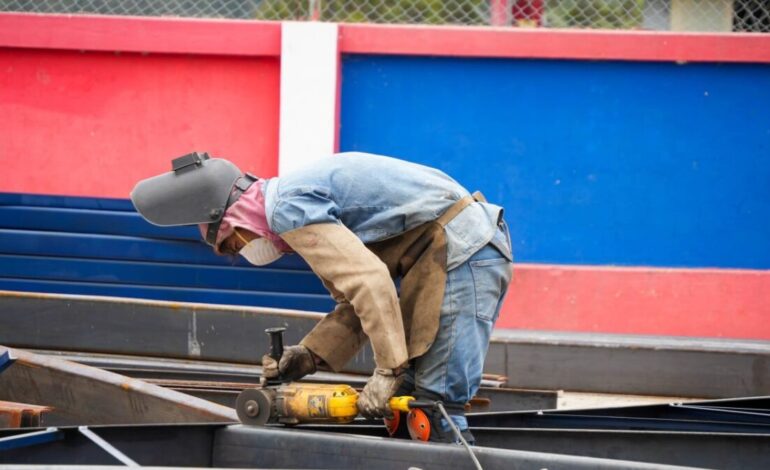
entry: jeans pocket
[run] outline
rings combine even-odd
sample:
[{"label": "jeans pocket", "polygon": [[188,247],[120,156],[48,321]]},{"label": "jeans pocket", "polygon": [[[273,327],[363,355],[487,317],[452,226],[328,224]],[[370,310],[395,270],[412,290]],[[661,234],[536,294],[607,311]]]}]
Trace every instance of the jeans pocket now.
[{"label": "jeans pocket", "polygon": [[476,315],[478,319],[491,322],[495,320],[500,302],[501,297],[505,291],[510,280],[512,268],[510,262],[505,258],[497,258],[472,261],[469,263],[474,283]]}]

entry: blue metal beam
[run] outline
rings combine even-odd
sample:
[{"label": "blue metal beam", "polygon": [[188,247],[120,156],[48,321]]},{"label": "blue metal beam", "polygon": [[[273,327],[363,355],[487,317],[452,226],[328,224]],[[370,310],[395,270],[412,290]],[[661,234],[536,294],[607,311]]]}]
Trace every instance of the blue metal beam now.
[{"label": "blue metal beam", "polygon": [[13,359],[12,359],[8,350],[6,349],[2,349],[4,350],[0,350],[0,373],[1,373],[8,367],[13,363]]},{"label": "blue metal beam", "polygon": [[44,430],[4,437],[0,437],[0,452],[3,451],[31,446],[61,440],[64,438],[63,433],[57,428],[51,427]]}]

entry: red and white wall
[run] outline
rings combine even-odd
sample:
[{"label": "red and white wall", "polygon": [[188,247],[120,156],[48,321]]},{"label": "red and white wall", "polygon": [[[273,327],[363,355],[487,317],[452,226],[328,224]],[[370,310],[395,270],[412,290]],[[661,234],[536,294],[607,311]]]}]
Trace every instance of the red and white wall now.
[{"label": "red and white wall", "polygon": [[[252,298],[222,295],[245,287],[220,285],[215,296],[201,284],[199,297],[185,297],[185,288],[169,284],[163,295],[148,286],[133,288],[150,258],[136,257],[124,277],[104,283],[106,265],[82,267],[64,250],[46,255],[52,229],[41,222],[26,253],[14,251],[32,223],[18,201],[27,195],[125,199],[137,180],[166,170],[170,158],[198,149],[229,158],[242,167],[267,178],[296,168],[313,159],[342,149],[379,152],[442,168],[470,188],[505,206],[518,261],[510,293],[497,327],[553,330],[770,339],[770,146],[770,93],[770,35],[514,30],[510,29],[254,22],[182,19],[0,14],[0,165],[0,192],[7,194],[6,212],[0,211],[0,288],[62,291],[219,302],[260,302]],[[274,306],[318,308],[295,297],[275,300]],[[115,245],[109,262],[127,263],[125,245]],[[66,229],[86,234],[79,242],[88,243],[88,227]],[[28,270],[30,256],[41,263],[36,271]],[[67,218],[67,211],[58,210],[49,220]]]}]

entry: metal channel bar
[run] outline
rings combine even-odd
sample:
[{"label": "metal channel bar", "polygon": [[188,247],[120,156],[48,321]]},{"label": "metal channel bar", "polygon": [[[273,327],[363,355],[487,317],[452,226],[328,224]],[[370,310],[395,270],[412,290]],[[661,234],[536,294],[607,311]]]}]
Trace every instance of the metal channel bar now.
[{"label": "metal channel bar", "polygon": [[[766,413],[770,410],[770,400],[767,396],[746,398],[732,399],[622,407],[570,410],[556,410],[532,412],[503,412],[475,413],[468,416],[470,426],[528,427],[551,427],[605,429],[677,429],[694,431],[763,432],[770,428],[770,422]],[[735,410],[736,404],[742,410]]]},{"label": "metal channel bar", "polygon": [[[57,429],[59,428],[51,427],[44,430],[24,433],[4,437],[0,437],[0,451],[4,451],[42,444],[62,439],[64,435]],[[0,453],[0,460],[2,460],[2,456]]]},{"label": "metal channel bar", "polygon": [[[356,436],[291,429],[259,427],[206,425],[179,425],[175,426],[107,426],[98,428],[99,434],[114,445],[142,458],[142,464],[148,466],[179,467],[183,466],[233,468],[322,468],[375,470],[412,467],[447,470],[472,468],[466,453],[459,446],[421,443],[406,440]],[[573,469],[624,469],[651,470],[671,467],[625,460],[587,457],[549,453],[477,447],[475,452],[484,468],[528,468],[556,470]],[[20,448],[1,454],[2,463],[59,465],[68,464],[91,465],[106,465],[108,456],[74,428],[64,428],[64,441],[34,448]]]},{"label": "metal channel bar", "polygon": [[766,394],[770,387],[770,342],[753,340],[732,340],[708,338],[690,338],[655,336],[499,330],[494,333],[484,368],[486,372],[504,375],[510,378],[513,386],[518,388],[646,395],[706,398],[743,397]]},{"label": "metal channel bar", "polygon": [[532,413],[501,413],[499,414],[482,414],[468,415],[468,421],[471,427],[528,428],[577,429],[588,430],[592,429],[643,430],[702,432],[755,433],[761,434],[770,433],[770,426],[763,424],[744,423],[727,421],[713,421],[683,420],[613,416],[566,414]]},{"label": "metal channel bar", "polygon": [[[137,463],[144,466],[171,467],[212,467],[212,450],[216,432],[223,425],[209,424],[187,425],[91,426],[90,430],[95,432],[103,439],[126,455],[132,456]],[[47,465],[113,465],[119,465],[115,458],[82,433],[77,427],[60,427],[61,440],[31,447],[11,449],[0,453],[0,469],[2,464]],[[22,434],[19,430],[0,430],[0,438]]]},{"label": "metal channel bar", "polygon": [[12,364],[12,359],[10,355],[10,352],[6,350],[2,352],[0,349],[0,374]]},{"label": "metal channel bar", "polygon": [[[295,429],[268,427],[230,426],[218,430],[213,455],[213,465],[232,468],[264,467],[269,468],[300,468],[389,470],[395,468],[411,468],[452,470],[473,468],[473,464],[462,447],[455,445],[425,443],[399,439],[382,438]],[[608,469],[658,469],[671,467],[655,464],[615,459],[602,459],[590,457],[483,447],[479,446],[473,451],[484,469],[525,468],[557,470]]]},{"label": "metal channel bar", "polygon": [[770,468],[770,434],[743,434],[602,430],[508,429],[502,428],[471,428],[479,446],[542,452],[551,452],[600,458],[614,458],[632,461],[721,469],[764,470]]},{"label": "metal channel bar", "polygon": [[756,411],[758,408],[733,407],[732,407],[709,406],[708,409],[715,409],[729,411],[734,411],[752,413],[756,413],[761,415],[770,417],[770,408],[765,412],[760,413]]},{"label": "metal channel bar", "polygon": [[764,418],[760,421],[769,425],[770,425],[770,412],[761,413],[756,411],[748,411],[732,408],[733,409],[727,408],[701,406],[682,404],[677,403],[670,405],[680,408],[689,410],[704,411],[715,414],[724,413],[726,416],[735,417],[735,415],[739,415]]},{"label": "metal channel bar", "polygon": [[[757,341],[537,332],[495,331],[484,370],[509,377],[508,387],[524,389],[575,391],[685,397],[727,397],[761,395],[770,389],[770,343]],[[0,293],[4,307],[0,312],[0,343],[20,347],[132,354],[255,364],[267,349],[267,336],[261,333],[266,328],[279,325],[288,327],[286,344],[295,344],[324,316],[319,313],[167,302],[117,299],[102,297],[34,294],[4,291]],[[373,366],[371,351],[366,348],[347,365],[346,372],[368,374]]]},{"label": "metal channel bar", "polygon": [[[553,429],[532,428],[521,429],[490,427],[471,427],[479,447],[564,454],[662,464],[714,468],[733,468],[765,470],[770,467],[770,434],[749,434],[703,433],[664,431]],[[364,424],[352,426],[330,425],[302,425],[297,429],[381,437],[388,437],[384,425]]]},{"label": "metal channel bar", "polygon": [[50,407],[41,406],[15,402],[4,401],[0,400],[0,428],[9,427],[40,427],[42,414],[51,411]]},{"label": "metal channel bar", "polygon": [[[31,349],[79,350],[84,351],[255,364],[268,349],[269,338],[262,332],[268,327],[287,326],[285,344],[296,344],[322,318],[324,314],[280,309],[220,306],[216,305],[111,298],[107,297],[28,293],[0,291],[4,308],[0,312],[0,344]],[[347,372],[370,372],[372,368],[371,350],[358,354],[348,367]],[[154,325],[149,330],[145,325]]]},{"label": "metal channel bar", "polygon": [[137,463],[92,431],[86,426],[79,426],[78,429],[80,433],[84,435],[94,443],[123,464],[130,467],[140,467]]},{"label": "metal channel bar", "polygon": [[[262,373],[262,367],[256,365],[227,362],[159,357],[139,356],[71,351],[45,350],[29,350],[36,354],[58,358],[121,373],[128,376],[143,378],[198,381],[203,380],[222,382],[240,383],[252,385],[258,383]],[[320,371],[309,376],[313,378],[313,382],[332,383],[347,383],[365,385],[368,375],[338,373]]]},{"label": "metal channel bar", "polygon": [[[219,422],[237,422],[237,415],[233,409],[103,370],[71,362],[17,350],[9,350],[15,359],[14,364],[0,375],[0,400],[17,401],[30,401],[36,404],[52,406],[53,411],[46,416],[46,422],[51,425],[78,425],[128,423]],[[0,351],[6,350],[0,345]]]},{"label": "metal channel bar", "polygon": [[[217,362],[102,354],[98,353],[70,352],[43,350],[33,350],[34,353],[89,365],[143,380],[230,407],[234,406],[235,396],[246,387],[256,385],[262,370],[260,366]],[[471,404],[473,411],[483,411],[555,409],[557,405],[558,391],[520,390],[501,388],[498,380],[484,379],[476,396],[482,400],[473,400]],[[367,375],[325,372],[321,371],[306,377],[302,381],[324,383],[343,383],[361,389],[368,379]]]}]

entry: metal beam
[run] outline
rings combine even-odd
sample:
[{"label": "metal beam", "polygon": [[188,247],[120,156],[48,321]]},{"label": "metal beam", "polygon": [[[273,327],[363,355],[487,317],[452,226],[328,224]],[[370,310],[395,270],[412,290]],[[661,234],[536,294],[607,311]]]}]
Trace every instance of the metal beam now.
[{"label": "metal beam", "polygon": [[[256,386],[261,375],[261,367],[252,365],[216,362],[91,353],[35,350],[34,353],[72,361],[143,380],[233,408],[237,394],[247,386]],[[521,390],[487,386],[497,382],[493,380],[483,380],[482,385],[475,398],[471,401],[472,411],[499,411],[556,409],[558,393],[553,391]],[[369,375],[317,372],[302,380],[310,382],[347,384],[362,389]]]},{"label": "metal beam", "polygon": [[[322,318],[323,314],[288,310],[140,300],[103,297],[29,293],[0,291],[0,344],[21,348],[100,352],[106,353],[257,364],[269,349],[269,341],[263,330],[270,327],[287,326],[284,344],[296,344]],[[371,352],[367,358],[362,352],[349,366],[347,372],[371,372]]]},{"label": "metal beam", "polygon": [[[145,466],[180,467],[212,467],[212,451],[216,432],[222,425],[194,425],[180,425],[102,426],[90,426],[91,430],[97,432],[99,436],[125,454],[133,457],[137,464]],[[81,433],[77,427],[60,427],[58,431],[60,436],[59,440],[24,448],[18,448],[0,452],[0,464],[94,465],[116,465],[115,459]],[[19,430],[0,430],[0,441],[5,438],[22,434]]]},{"label": "metal beam", "polygon": [[[713,468],[770,469],[770,455],[767,451],[770,445],[770,434],[697,433],[666,430],[656,431],[561,429],[480,427],[471,426],[477,445],[483,448],[491,448],[563,454],[661,464]],[[383,425],[369,422],[357,422],[352,425],[300,425],[298,429],[313,431],[333,432],[342,434],[386,437],[387,433]]]},{"label": "metal beam", "polygon": [[[494,332],[484,371],[508,376],[508,386],[513,388],[709,398],[761,395],[770,389],[770,343],[758,341],[498,330]],[[0,291],[0,344],[29,348],[71,350],[256,364],[268,349],[268,340],[263,329],[278,325],[287,327],[286,344],[296,343],[321,319],[323,314],[285,310],[64,295],[36,294]],[[368,347],[346,366],[345,372],[368,374],[373,366],[371,351]]]},{"label": "metal beam", "polygon": [[4,436],[0,435],[0,452],[28,447],[55,441],[63,438],[62,434],[57,428],[53,427],[38,431],[24,432],[19,434]]},{"label": "metal beam", "polygon": [[[558,429],[471,427],[478,446],[505,449],[565,454],[674,465],[701,466],[709,468],[731,468],[764,469],[768,468],[770,457],[766,450],[770,442],[770,435],[751,435],[716,433],[694,433],[682,432]],[[358,424],[354,426],[344,425],[302,425],[300,429],[382,437],[388,436],[383,425]]]},{"label": "metal beam", "polygon": [[39,427],[41,424],[41,415],[52,410],[48,407],[7,401],[0,401],[0,428],[17,427]]},{"label": "metal beam", "polygon": [[139,467],[139,465],[133,460],[120,451],[86,426],[79,426],[78,429],[80,433],[84,435],[103,450],[109,454],[124,465],[131,467]]},{"label": "metal beam", "polygon": [[[468,455],[460,446],[423,443],[399,439],[368,437],[276,427],[260,427],[209,425],[177,425],[171,426],[143,425],[139,426],[106,426],[94,427],[103,438],[129,455],[136,456],[137,463],[146,466],[180,467],[184,466],[230,468],[320,468],[373,470],[416,467],[426,469],[462,469],[473,468]],[[570,469],[618,469],[641,470],[684,468],[614,459],[606,459],[538,452],[476,447],[474,451],[484,468],[524,468],[557,470]],[[1,461],[6,464],[93,465],[113,464],[114,460],[73,428],[60,428],[62,440],[27,448],[9,450],[0,454]],[[20,433],[0,430],[0,439]]]},{"label": "metal beam", "polygon": [[681,397],[718,398],[764,395],[770,390],[770,342],[761,341],[720,339],[527,331],[497,330],[494,334],[485,365],[485,372],[506,375],[515,386],[520,388]]},{"label": "metal beam", "polygon": [[660,404],[639,406],[574,410],[551,410],[539,412],[504,412],[476,413],[468,416],[469,424],[474,427],[511,428],[603,429],[702,432],[717,432],[770,434],[770,397],[754,397],[741,399],[712,400],[696,402]]},{"label": "metal beam", "polygon": [[[308,467],[328,469],[363,468],[371,470],[414,467],[419,468],[464,469],[473,468],[472,461],[461,446],[426,443],[397,439],[370,437],[363,440],[360,436],[270,427],[229,426],[218,431],[213,460],[213,466],[232,467],[304,468]],[[636,469],[669,468],[651,464],[619,460],[599,459],[585,457],[483,447],[475,447],[474,453],[484,468],[527,468],[556,470],[567,469]]]},{"label": "metal beam", "polygon": [[479,445],[505,449],[512,449],[539,452],[554,452],[599,458],[622,459],[631,461],[710,468],[753,470],[764,470],[770,468],[770,434],[755,435],[716,433],[707,433],[593,430],[482,428],[474,427],[472,431]]},{"label": "metal beam", "polygon": [[12,349],[0,348],[0,354],[8,352],[13,364],[0,375],[0,400],[23,401],[51,407],[55,410],[45,416],[45,424],[49,425],[133,423],[238,422],[237,417],[233,409],[113,373],[71,362]]}]

